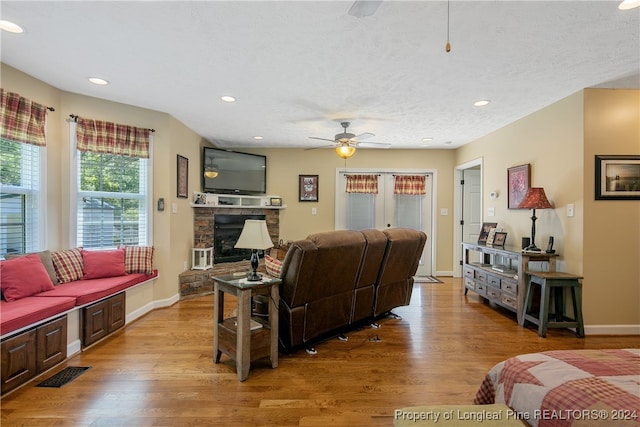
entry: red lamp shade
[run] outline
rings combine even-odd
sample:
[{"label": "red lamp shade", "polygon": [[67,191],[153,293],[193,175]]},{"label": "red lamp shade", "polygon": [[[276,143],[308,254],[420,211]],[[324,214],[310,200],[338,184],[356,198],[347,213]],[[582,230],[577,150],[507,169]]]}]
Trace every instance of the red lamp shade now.
[{"label": "red lamp shade", "polygon": [[532,187],[528,189],[528,190],[518,208],[529,209],[546,209],[552,207],[550,203],[547,198],[543,188],[539,187]]}]

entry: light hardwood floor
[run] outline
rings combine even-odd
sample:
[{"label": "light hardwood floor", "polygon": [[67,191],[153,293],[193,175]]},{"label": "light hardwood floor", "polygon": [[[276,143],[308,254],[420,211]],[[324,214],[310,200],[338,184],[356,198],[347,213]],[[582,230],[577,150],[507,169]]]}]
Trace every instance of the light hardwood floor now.
[{"label": "light hardwood floor", "polygon": [[[318,354],[310,357],[303,349],[292,354],[281,354],[278,369],[271,369],[267,360],[254,362],[247,381],[238,382],[233,363],[223,354],[220,365],[212,362],[212,295],[181,301],[169,308],[153,311],[105,340],[2,399],[0,424],[4,427],[15,426],[255,426],[391,426],[394,409],[415,405],[440,404],[469,404],[488,370],[499,361],[517,354],[555,349],[602,348],[624,348],[638,346],[638,337],[615,337],[589,336],[579,340],[570,331],[551,329],[546,339],[538,337],[534,330],[520,328],[510,314],[495,310],[471,293],[464,297],[459,279],[445,278],[442,284],[420,284],[415,286],[411,305],[393,310],[403,319],[384,318],[379,329],[366,328],[348,333],[348,341],[331,340],[316,346]],[[40,388],[34,386],[66,366],[91,366],[89,370],[62,388]],[[234,298],[228,298],[227,313],[234,308]],[[378,337],[380,342],[370,342],[371,337]]]}]

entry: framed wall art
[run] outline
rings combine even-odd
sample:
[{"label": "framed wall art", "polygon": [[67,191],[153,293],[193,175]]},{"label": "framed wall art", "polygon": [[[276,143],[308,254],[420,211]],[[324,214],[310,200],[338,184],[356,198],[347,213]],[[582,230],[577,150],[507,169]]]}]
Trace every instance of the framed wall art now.
[{"label": "framed wall art", "polygon": [[523,165],[512,167],[507,169],[508,197],[508,209],[519,209],[519,206],[523,199],[530,185],[531,172],[530,169],[530,164]]},{"label": "framed wall art", "polygon": [[640,155],[595,155],[595,200],[640,200]]},{"label": "framed wall art", "polygon": [[188,198],[188,158],[184,157],[180,155],[177,155],[177,198]]},{"label": "framed wall art", "polygon": [[317,175],[299,175],[299,201],[304,202],[315,202],[319,201],[318,194],[319,186],[318,188],[319,176]]}]

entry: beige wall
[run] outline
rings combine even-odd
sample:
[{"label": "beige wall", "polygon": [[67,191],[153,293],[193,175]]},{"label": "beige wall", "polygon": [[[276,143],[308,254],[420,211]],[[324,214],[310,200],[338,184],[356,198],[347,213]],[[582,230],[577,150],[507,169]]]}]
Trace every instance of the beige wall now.
[{"label": "beige wall", "polygon": [[588,323],[603,325],[640,325],[640,201],[596,201],[594,195],[594,169],[595,155],[619,155],[640,154],[640,90],[615,90],[589,89],[584,92],[585,135],[584,150],[585,177],[582,187],[584,195],[584,254],[585,298],[589,311]]},{"label": "beige wall", "polygon": [[[543,186],[555,209],[538,210],[536,243],[543,248],[549,235],[556,237],[556,248],[561,255],[559,269],[584,275],[584,312],[586,325],[640,325],[640,201],[593,201],[593,154],[636,154],[640,152],[639,91],[585,90],[570,96],[457,150],[359,150],[347,163],[347,168],[428,169],[437,170],[436,235],[428,237],[436,241],[436,271],[453,271],[453,219],[454,166],[483,158],[483,209],[494,207],[496,216],[483,219],[497,221],[508,233],[508,241],[518,243],[521,237],[530,235],[531,211],[507,209],[506,188],[507,167],[530,163],[532,168],[532,186]],[[164,197],[166,209],[153,215],[154,229],[155,261],[162,274],[153,287],[133,292],[132,305],[127,307],[128,313],[155,302],[174,298],[178,293],[178,276],[191,259],[193,212],[189,200],[176,198],[176,154],[189,158],[189,194],[200,189],[200,152],[205,140],[168,114],[61,91],[12,68],[2,64],[2,87],[38,102],[54,107],[56,111],[48,114],[47,184],[47,248],[54,249],[69,247],[69,147],[67,118],[72,114],[157,129],[154,135],[153,200]],[[281,211],[281,237],[286,240],[302,239],[309,233],[334,229],[334,195],[336,170],[346,166],[332,150],[256,149],[244,150],[268,155],[267,193],[280,195],[288,208]],[[299,174],[319,174],[319,203],[302,203],[297,200]],[[566,206],[574,203],[575,217],[566,217]],[[500,197],[493,202],[487,195],[496,189]],[[449,216],[439,216],[440,208],[448,208]],[[317,215],[311,215],[311,207],[317,207]],[[172,213],[174,202],[178,212]]]},{"label": "beige wall", "polygon": [[[280,234],[285,241],[302,239],[314,232],[333,230],[335,222],[335,181],[337,169],[344,170],[345,162],[331,149],[322,149],[306,151],[302,149],[277,149],[249,150],[237,149],[242,151],[268,155],[267,193],[281,196],[287,207],[280,212],[281,223]],[[436,271],[451,271],[453,249],[452,242],[453,182],[454,150],[375,150],[359,149],[354,156],[347,160],[347,170],[352,168],[407,169],[431,169],[436,171],[437,187],[437,198],[434,203],[437,214],[434,218],[436,222],[436,236],[427,236],[436,242]],[[319,175],[319,201],[315,203],[298,201],[298,178],[299,174],[308,174]],[[449,216],[439,216],[440,208],[448,208]],[[317,208],[317,215],[311,215],[311,207]]]},{"label": "beige wall", "polygon": [[[530,236],[531,211],[507,210],[506,185],[506,171],[508,167],[531,163],[531,185],[543,187],[555,209],[537,210],[536,241],[539,247],[545,247],[548,236],[553,235],[560,255],[559,270],[584,275],[583,288],[583,312],[588,333],[610,333],[616,326],[627,325],[614,330],[637,334],[640,329],[640,201],[594,201],[594,154],[640,154],[640,91],[603,90],[599,89],[582,91],[557,102],[457,150],[456,164],[462,164],[478,158],[483,158],[483,203],[485,214],[488,207],[495,207],[495,218],[485,216],[485,221],[494,220],[508,232],[508,240],[515,244],[524,236]],[[570,203],[574,204],[575,217],[566,217],[566,207]],[[501,196],[494,201],[489,199],[488,193],[497,189]]]}]

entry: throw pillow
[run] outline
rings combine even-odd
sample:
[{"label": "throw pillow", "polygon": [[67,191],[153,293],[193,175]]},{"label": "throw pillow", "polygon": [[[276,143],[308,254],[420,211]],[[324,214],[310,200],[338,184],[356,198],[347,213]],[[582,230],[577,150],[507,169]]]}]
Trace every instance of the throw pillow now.
[{"label": "throw pillow", "polygon": [[141,273],[149,275],[153,273],[153,260],[154,246],[124,246],[125,254],[125,271],[130,274],[135,273]]},{"label": "throw pillow", "polygon": [[[36,253],[39,257],[46,270],[50,277],[53,284],[55,285],[59,283],[53,263],[50,250],[47,250]],[[25,256],[30,254],[6,254],[5,257],[8,260],[17,258]]]},{"label": "throw pillow", "polygon": [[54,289],[54,286],[45,268],[37,254],[32,254],[10,260],[0,261],[0,285],[5,301],[10,302],[42,292]]},{"label": "throw pillow", "polygon": [[126,274],[125,267],[125,253],[124,249],[118,249],[114,250],[97,250],[93,251],[81,250],[83,260],[84,272],[82,279],[93,279],[107,277],[121,276]]},{"label": "throw pillow", "polygon": [[60,283],[67,283],[72,281],[79,280],[83,277],[83,261],[80,247],[72,249],[57,251],[51,253],[53,264]]},{"label": "throw pillow", "polygon": [[265,255],[265,266],[267,274],[271,276],[279,278],[280,277],[283,261],[279,260],[268,255]]}]

